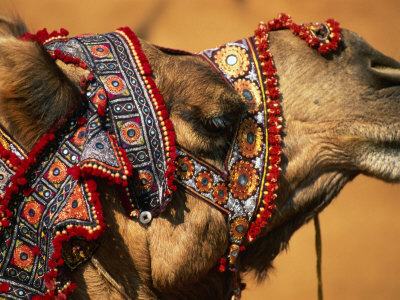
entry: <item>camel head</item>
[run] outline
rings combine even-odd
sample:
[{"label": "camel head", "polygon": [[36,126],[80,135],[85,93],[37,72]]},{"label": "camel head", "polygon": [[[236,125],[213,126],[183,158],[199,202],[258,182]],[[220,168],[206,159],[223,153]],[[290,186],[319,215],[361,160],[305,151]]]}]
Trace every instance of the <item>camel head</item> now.
[{"label": "camel head", "polygon": [[[399,125],[400,71],[400,63],[384,55],[372,47],[359,35],[348,30],[342,29],[343,38],[339,50],[334,54],[325,56],[312,49],[306,47],[302,41],[292,35],[289,31],[273,32],[270,37],[270,45],[278,73],[282,98],[283,132],[283,162],[276,211],[264,233],[264,237],[250,246],[248,257],[258,256],[269,257],[263,265],[250,263],[253,258],[244,259],[259,271],[266,270],[268,260],[275,256],[285,245],[292,233],[328,205],[346,183],[360,173],[390,182],[399,182],[400,177],[398,160],[399,138],[397,129]],[[258,248],[269,249],[262,254]],[[278,236],[282,237],[279,241],[275,240]]]},{"label": "camel head", "polygon": [[[237,271],[254,271],[261,277],[266,274],[274,258],[286,245],[294,232],[329,204],[346,183],[361,173],[392,182],[400,181],[399,149],[400,63],[376,51],[358,35],[348,30],[342,30],[342,39],[336,51],[325,54],[320,53],[286,29],[269,32],[269,48],[278,75],[282,116],[281,169],[275,203],[276,207],[257,239],[247,244],[237,263]],[[105,243],[95,252],[96,263],[84,265],[72,275],[80,288],[74,294],[79,299],[106,297],[113,299],[157,299],[161,294],[164,299],[224,299],[230,297],[234,280],[230,272],[219,273],[215,267],[229,245],[228,227],[225,218],[219,211],[178,187],[166,211],[146,227],[126,216],[114,187],[100,187],[105,221],[109,226],[100,241]],[[226,157],[234,140],[236,128],[250,104],[203,57],[153,46],[141,39],[141,46],[152,67],[154,80],[163,97],[176,133],[176,144],[217,168],[223,168]],[[34,42],[15,39],[25,31],[23,27],[2,19],[0,23],[0,122],[23,147],[29,150],[40,137],[55,121],[67,117],[67,112],[80,105],[80,79],[88,76],[88,72],[57,60],[55,64],[41,46]]]},{"label": "camel head", "polygon": [[[277,207],[260,238],[248,246],[242,262],[246,270],[256,269],[259,275],[265,274],[270,262],[286,244],[293,232],[327,206],[345,184],[360,173],[387,181],[398,182],[400,177],[398,166],[398,141],[400,82],[400,64],[371,47],[364,39],[355,33],[344,29],[342,41],[336,52],[324,55],[309,47],[300,39],[287,30],[270,33],[270,50],[273,56],[278,75],[283,120],[282,171],[276,203]],[[185,136],[199,136],[199,126],[192,120],[185,129]],[[170,107],[178,133],[184,120],[174,113],[174,107]],[[194,138],[187,140],[181,140],[187,149],[193,149]],[[214,134],[218,129],[208,128],[204,136]],[[224,127],[224,132],[230,133],[232,126],[228,122]],[[215,144],[212,154],[221,149]]]},{"label": "camel head", "polygon": [[[247,270],[254,270],[262,279],[269,268],[272,260],[286,245],[294,231],[300,227],[327,206],[343,187],[348,182],[360,173],[391,182],[398,182],[400,178],[398,163],[398,141],[400,82],[400,64],[371,47],[365,40],[356,33],[343,29],[341,42],[335,52],[324,55],[312,48],[288,30],[283,30],[270,33],[270,48],[279,78],[279,87],[281,94],[281,106],[283,119],[282,140],[282,172],[279,182],[275,211],[258,239],[248,245],[241,259],[242,269]],[[235,113],[226,115],[224,109],[217,114],[197,103],[209,103],[209,96],[198,102],[188,100],[193,95],[189,90],[184,102],[186,109],[184,115],[178,112],[171,105],[171,115],[178,135],[176,140],[187,149],[202,149],[203,152],[193,152],[219,165],[223,165],[227,152],[217,143],[208,143],[209,137],[216,133],[221,137],[220,132],[221,127],[224,136],[230,134],[240,118],[239,113],[247,108],[238,107]],[[228,122],[215,122],[220,126],[215,126],[212,118],[223,116]],[[203,116],[199,118],[194,117],[196,112],[204,108]],[[230,95],[231,107],[238,100]],[[218,98],[214,107],[220,107],[220,102]],[[226,85],[226,91],[230,94],[230,87]],[[185,114],[193,117],[185,119]],[[202,120],[209,120],[202,125]],[[207,123],[215,127],[207,127]],[[242,96],[242,103],[246,101]],[[206,149],[213,149],[209,153]]]}]

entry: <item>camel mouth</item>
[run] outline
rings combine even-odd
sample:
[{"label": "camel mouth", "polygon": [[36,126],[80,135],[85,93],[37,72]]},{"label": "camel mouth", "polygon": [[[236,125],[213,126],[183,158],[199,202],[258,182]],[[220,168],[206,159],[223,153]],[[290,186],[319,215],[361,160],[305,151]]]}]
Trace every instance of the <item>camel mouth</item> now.
[{"label": "camel mouth", "polygon": [[372,141],[370,140],[363,146],[356,157],[357,164],[361,171],[367,175],[373,176],[388,182],[400,182],[400,140],[392,140]]},{"label": "camel mouth", "polygon": [[371,123],[356,124],[347,129],[348,131],[342,140],[347,157],[350,159],[350,164],[358,171],[366,175],[374,177],[389,182],[400,182],[400,122],[395,122],[391,123],[387,122],[385,124],[381,123],[372,125]]}]

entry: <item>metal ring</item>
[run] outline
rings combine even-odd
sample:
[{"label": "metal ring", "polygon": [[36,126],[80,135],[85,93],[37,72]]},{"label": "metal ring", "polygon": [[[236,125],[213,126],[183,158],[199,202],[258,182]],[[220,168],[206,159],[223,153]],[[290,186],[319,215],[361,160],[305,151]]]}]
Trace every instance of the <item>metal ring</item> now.
[{"label": "metal ring", "polygon": [[150,212],[148,211],[144,211],[140,213],[139,221],[143,224],[147,224],[152,220],[152,216]]}]

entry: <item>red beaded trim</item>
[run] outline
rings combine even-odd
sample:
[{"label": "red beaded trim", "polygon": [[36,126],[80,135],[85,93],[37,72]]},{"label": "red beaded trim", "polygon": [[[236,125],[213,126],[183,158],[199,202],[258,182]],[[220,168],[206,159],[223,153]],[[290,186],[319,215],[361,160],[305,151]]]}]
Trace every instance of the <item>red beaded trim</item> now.
[{"label": "red beaded trim", "polygon": [[[0,199],[0,232],[4,228],[10,227],[10,219],[14,214],[8,209],[9,201],[14,193],[15,188],[7,187],[5,189],[5,193]],[[4,148],[0,142],[0,157],[6,164],[11,170],[17,171],[18,166],[20,165],[21,161],[15,154],[8,150]],[[18,178],[11,177],[12,182],[17,182]]]},{"label": "red beaded trim", "polygon": [[[58,50],[56,50],[52,52],[48,52],[52,57],[54,60],[59,59],[65,63],[68,64],[73,64],[77,67],[79,67],[85,70],[87,69],[86,63],[80,60],[80,59],[69,54],[66,54],[62,52],[63,51],[56,49]],[[50,40],[46,41],[47,42]]]},{"label": "red beaded trim", "polygon": [[282,149],[281,144],[282,139],[280,134],[282,127],[282,121],[279,97],[280,93],[278,86],[278,81],[276,69],[274,65],[272,55],[268,49],[268,32],[281,29],[289,29],[296,35],[305,40],[310,47],[318,47],[318,51],[325,54],[333,50],[337,50],[339,42],[341,38],[339,23],[331,19],[326,21],[331,31],[330,40],[325,43],[320,43],[319,39],[311,35],[308,27],[303,25],[298,25],[293,22],[290,16],[281,13],[278,17],[270,21],[266,24],[261,22],[255,32],[255,41],[261,63],[263,74],[266,79],[264,83],[267,88],[268,126],[269,160],[270,164],[267,176],[262,204],[259,209],[256,218],[251,224],[246,238],[249,242],[253,241],[260,233],[262,228],[266,226],[270,217],[275,207],[274,201],[277,196],[276,192],[278,188],[278,181],[281,171],[280,166]]},{"label": "red beaded trim", "polygon": [[[256,36],[262,34],[266,34],[271,31],[282,29],[289,29],[296,35],[305,40],[307,44],[311,47],[318,47],[318,52],[325,54],[329,52],[337,50],[340,41],[342,37],[341,30],[338,23],[334,19],[330,19],[326,20],[326,24],[328,25],[331,32],[329,39],[322,43],[317,37],[313,36],[310,32],[310,28],[305,25],[299,25],[293,22],[290,16],[282,13],[277,16],[278,17],[270,21],[266,24],[262,22],[260,23],[258,28],[255,32]],[[265,46],[267,47],[267,43]]]},{"label": "red beaded trim", "polygon": [[77,236],[85,237],[89,241],[97,239],[104,231],[106,227],[104,220],[96,182],[92,178],[84,181],[83,185],[85,189],[86,194],[89,198],[89,201],[93,206],[94,217],[98,225],[94,228],[83,226],[78,226],[68,225],[66,229],[61,232],[56,232],[56,236],[53,241],[54,251],[48,263],[50,271],[45,274],[46,286],[47,290],[44,296],[36,296],[32,299],[54,299],[60,295],[67,295],[76,288],[76,284],[69,281],[60,289],[58,289],[56,294],[56,280],[58,273],[57,267],[61,267],[64,263],[61,252],[63,243],[69,241],[72,237]]},{"label": "red beaded trim", "polygon": [[[5,149],[1,144],[0,154],[1,158],[6,160],[6,163],[15,170],[15,174],[11,179],[11,186],[5,188],[5,193],[1,203],[4,207],[1,207],[2,211],[8,212],[6,222],[1,221],[4,227],[8,227],[9,223],[8,219],[12,217],[12,213],[8,209],[9,202],[15,194],[23,192],[24,196],[28,196],[32,193],[32,189],[27,184],[28,182],[26,176],[31,168],[37,161],[38,157],[42,154],[49,144],[56,138],[55,133],[57,127],[52,127],[49,132],[44,134],[40,140],[36,143],[26,159],[20,160],[15,154]],[[51,270],[44,275],[47,278],[57,277],[57,271],[55,266],[62,265],[63,261],[58,260],[53,269],[51,266]],[[32,299],[46,299],[46,297],[54,298],[54,291],[48,291],[44,297],[40,296],[36,296]],[[11,163],[7,163],[7,159]],[[53,256],[57,254],[56,251]],[[50,265],[50,259],[49,264]]]},{"label": "red beaded trim", "polygon": [[66,29],[62,28],[61,28],[59,33],[55,30],[53,31],[49,34],[46,28],[43,29],[38,31],[37,30],[36,34],[26,33],[20,36],[21,41],[22,40],[32,40],[36,41],[41,44],[43,44],[53,39],[67,37],[69,33]]},{"label": "red beaded trim", "polygon": [[83,178],[95,177],[104,178],[108,180],[108,184],[118,184],[125,188],[128,184],[128,179],[132,174],[132,165],[128,158],[125,150],[119,146],[116,137],[112,135],[108,135],[112,142],[115,150],[115,155],[118,156],[121,163],[123,167],[123,173],[116,172],[112,172],[108,169],[101,166],[96,163],[84,163],[80,165],[75,166],[68,169],[68,173],[76,180]]},{"label": "red beaded trim", "polygon": [[[22,40],[30,40],[35,41],[43,45],[44,44],[56,39],[66,39],[69,33],[69,32],[61,27],[60,32],[53,31],[49,34],[45,28],[40,30],[35,34],[27,33],[23,34],[20,38]],[[71,63],[78,67],[86,70],[87,68],[86,64],[78,58],[73,56],[69,54],[64,53],[59,50],[55,50],[54,52],[49,52],[49,56],[50,54],[54,60],[59,59],[67,64]]]},{"label": "red beaded trim", "polygon": [[2,160],[6,162],[7,165],[15,171],[15,173],[10,180],[12,185],[5,187],[5,193],[0,202],[0,207],[1,225],[4,227],[9,227],[10,225],[9,219],[13,216],[12,212],[9,209],[9,203],[14,195],[22,192],[24,196],[28,196],[32,193],[32,189],[27,186],[27,180],[25,176],[27,175],[30,168],[37,162],[37,158],[44,150],[48,143],[55,139],[54,130],[48,133],[45,133],[39,141],[29,153],[26,159],[21,160],[13,153],[7,150],[0,144],[0,156]]},{"label": "red beaded trim", "polygon": [[175,142],[175,134],[171,120],[169,118],[169,114],[165,106],[165,102],[152,77],[152,72],[150,64],[142,50],[139,39],[136,36],[127,26],[123,28],[119,28],[117,32],[125,38],[131,49],[134,58],[145,83],[155,110],[158,117],[159,125],[162,130],[163,138],[163,146],[167,162],[167,168],[165,172],[165,177],[167,180],[167,185],[166,196],[171,195],[177,188],[174,183],[175,177],[175,172],[176,168],[174,162],[177,156]]}]

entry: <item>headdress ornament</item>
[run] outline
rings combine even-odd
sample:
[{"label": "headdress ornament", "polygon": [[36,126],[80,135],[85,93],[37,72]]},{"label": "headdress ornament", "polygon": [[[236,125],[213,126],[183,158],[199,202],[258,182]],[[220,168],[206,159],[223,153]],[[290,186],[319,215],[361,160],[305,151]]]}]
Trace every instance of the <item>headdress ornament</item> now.
[{"label": "headdress ornament", "polygon": [[[321,23],[296,25],[289,16],[282,14],[267,24],[260,22],[254,36],[228,43],[217,48],[206,50],[200,53],[242,97],[249,109],[242,115],[223,169],[219,170],[205,162],[191,155],[185,149],[178,149],[177,167],[178,171],[177,182],[192,194],[216,207],[227,214],[231,245],[226,257],[221,259],[220,270],[225,270],[227,261],[230,269],[234,270],[239,251],[244,249],[245,244],[252,242],[266,225],[275,207],[274,200],[277,196],[282,148],[281,143],[282,120],[280,103],[281,99],[277,74],[272,55],[269,50],[269,32],[283,29],[288,29],[305,41],[309,46],[317,49],[322,55],[337,50],[341,35],[338,23],[331,19]],[[207,173],[207,179],[203,178]]]},{"label": "headdress ornament", "polygon": [[141,49],[139,41],[130,28],[122,28],[114,32],[100,35],[84,35],[67,39],[65,30],[48,34],[46,30],[39,31],[36,35],[26,34],[22,39],[33,39],[41,43],[52,57],[88,70],[91,74],[81,82],[84,91],[82,106],[69,120],[56,124],[39,141],[28,154],[2,129],[0,151],[0,195],[1,234],[0,249],[0,292],[14,299],[25,299],[48,298],[62,299],[74,286],[65,276],[63,269],[67,266],[73,270],[80,264],[90,258],[96,248],[94,241],[105,229],[97,187],[99,180],[120,186],[123,203],[129,216],[138,218],[145,225],[161,213],[171,199],[171,194],[177,188],[174,184],[175,135],[162,97],[154,83],[150,66]]},{"label": "headdress ornament", "polygon": [[324,54],[337,49],[341,37],[338,23],[332,20],[318,24],[297,25],[286,15],[282,15],[267,24],[261,22],[253,37],[232,42],[215,49],[206,50],[200,54],[234,87],[248,105],[248,110],[242,116],[223,170],[219,170],[183,149],[176,150],[173,128],[163,99],[152,78],[151,68],[140,46],[140,42],[129,28],[123,28],[111,33],[99,35],[84,35],[67,39],[67,31],[47,33],[45,29],[34,35],[28,33],[21,38],[35,40],[42,44],[52,57],[88,70],[91,74],[81,82],[84,92],[82,108],[73,113],[69,120],[61,120],[50,129],[28,153],[11,138],[4,129],[0,129],[0,294],[13,299],[63,299],[74,287],[62,270],[67,266],[72,270],[91,257],[96,247],[95,241],[105,229],[96,181],[100,178],[121,187],[121,196],[128,214],[146,224],[164,210],[176,188],[174,178],[176,169],[177,182],[189,192],[219,209],[227,216],[231,243],[226,257],[221,259],[220,271],[225,270],[227,258],[230,269],[234,270],[237,258],[246,243],[252,241],[266,224],[273,211],[280,172],[281,134],[282,123],[278,82],[272,56],[268,49],[268,33],[273,30],[288,29]]}]

